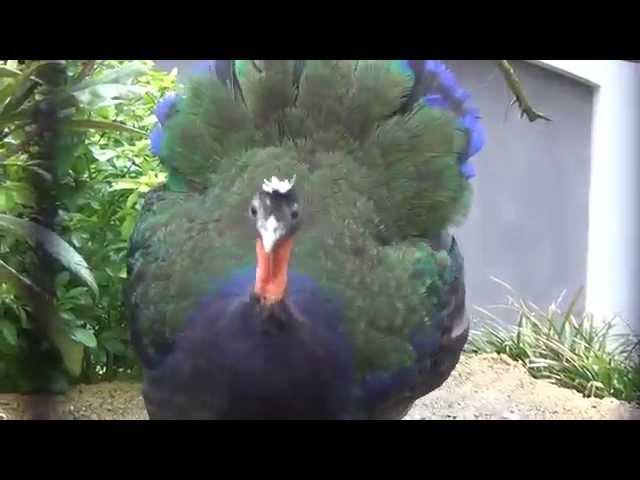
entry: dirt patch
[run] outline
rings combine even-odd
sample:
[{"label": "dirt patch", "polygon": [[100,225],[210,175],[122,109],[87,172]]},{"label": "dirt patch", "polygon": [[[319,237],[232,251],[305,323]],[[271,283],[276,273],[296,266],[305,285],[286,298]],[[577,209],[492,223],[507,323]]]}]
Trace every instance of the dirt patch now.
[{"label": "dirt patch", "polygon": [[437,390],[417,401],[405,419],[508,419],[512,420],[537,419],[559,420],[580,419],[640,419],[640,408],[609,398],[604,399],[586,398],[577,392],[572,390],[561,388],[546,381],[533,379],[522,366],[506,357],[492,354],[491,355],[463,356],[458,366],[446,383]]},{"label": "dirt patch", "polygon": [[[558,387],[547,382],[533,379],[522,366],[505,357],[496,355],[479,355],[475,356],[463,356],[458,366],[448,381],[439,389],[418,401],[405,419],[409,420],[424,419],[507,419],[511,420],[528,419],[640,419],[640,408],[612,399],[588,399],[576,392]],[[140,392],[140,384],[121,382],[94,385],[85,385],[74,388],[65,396],[49,397],[23,396],[6,394],[0,395],[0,419],[26,419],[28,411],[36,411],[37,416],[42,417],[43,413],[37,413],[48,399],[55,404],[55,418],[104,420],[113,419],[138,420],[147,418]]]}]

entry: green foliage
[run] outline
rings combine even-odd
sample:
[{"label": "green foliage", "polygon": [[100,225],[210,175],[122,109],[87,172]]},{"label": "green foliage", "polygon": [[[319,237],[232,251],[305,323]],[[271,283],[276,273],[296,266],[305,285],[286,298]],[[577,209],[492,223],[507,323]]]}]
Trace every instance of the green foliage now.
[{"label": "green foliage", "polygon": [[33,222],[12,216],[0,214],[0,231],[7,231],[13,234],[21,237],[33,245],[42,245],[48,252],[51,255],[61,262],[65,267],[76,274],[85,283],[89,286],[96,295],[98,294],[98,289],[92,274],[84,259],[66,242],[55,233]]},{"label": "green foliage", "polygon": [[634,355],[639,340],[628,334],[614,334],[619,319],[615,318],[599,322],[589,313],[576,314],[574,309],[581,292],[577,293],[566,310],[560,310],[561,297],[544,311],[530,302],[508,296],[508,303],[501,306],[517,313],[519,318],[517,325],[512,328],[503,327],[498,317],[485,309],[477,309],[489,319],[488,326],[471,336],[470,350],[477,353],[500,353],[522,363],[534,377],[549,380],[563,387],[574,389],[586,396],[603,397],[611,396],[621,400],[640,402],[640,365]]},{"label": "green foliage", "polygon": [[[143,194],[166,179],[157,161],[150,153],[147,133],[156,121],[153,110],[158,100],[169,90],[175,90],[175,76],[153,70],[153,62],[97,61],[65,61],[67,77],[49,98],[59,102],[63,117],[59,124],[63,132],[56,159],[57,205],[56,235],[39,230],[41,236],[29,238],[44,244],[61,261],[59,271],[55,272],[55,308],[59,318],[49,336],[62,358],[65,371],[52,371],[44,388],[63,387],[65,378],[75,381],[96,381],[137,374],[135,358],[128,348],[128,333],[122,311],[122,286],[126,273],[126,254],[128,238],[132,231]],[[32,73],[43,72],[41,64],[20,66],[14,61],[7,61],[0,71],[0,218],[5,229],[0,229],[0,385],[0,391],[39,389],[43,386],[24,382],[24,347],[32,328],[24,292],[38,288],[24,273],[34,257],[29,243],[20,240],[25,232],[14,227],[25,224],[35,205],[33,174],[50,181],[52,175],[29,147],[29,113],[42,99],[36,88],[26,100],[16,96],[27,89],[14,84],[20,81],[39,85],[43,82]],[[97,286],[99,297],[92,293]]]}]

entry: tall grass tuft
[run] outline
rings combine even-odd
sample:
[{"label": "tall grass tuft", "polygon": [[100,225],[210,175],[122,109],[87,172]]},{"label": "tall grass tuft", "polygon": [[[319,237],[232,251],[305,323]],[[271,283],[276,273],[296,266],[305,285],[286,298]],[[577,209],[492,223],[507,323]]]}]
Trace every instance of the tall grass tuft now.
[{"label": "tall grass tuft", "polygon": [[488,307],[492,309],[506,309],[517,312],[518,321],[515,326],[505,327],[498,316],[486,309],[475,307],[488,321],[479,331],[472,332],[469,348],[473,353],[496,353],[503,354],[523,364],[534,377],[549,380],[560,386],[573,389],[589,397],[613,397],[621,400],[640,403],[640,340],[631,334],[615,334],[614,330],[621,319],[614,317],[604,321],[597,321],[591,313],[575,313],[575,307],[582,294],[582,289],[574,296],[566,310],[560,308],[564,293],[544,311],[531,302],[518,297],[509,285],[494,278],[510,291],[507,304]]}]

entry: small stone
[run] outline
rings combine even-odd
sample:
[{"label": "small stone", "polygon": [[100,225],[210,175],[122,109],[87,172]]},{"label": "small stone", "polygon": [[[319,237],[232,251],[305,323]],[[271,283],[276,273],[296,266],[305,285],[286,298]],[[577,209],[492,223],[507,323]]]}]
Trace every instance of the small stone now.
[{"label": "small stone", "polygon": [[501,419],[508,420],[521,420],[521,416],[516,413],[512,412],[507,412],[501,416]]}]

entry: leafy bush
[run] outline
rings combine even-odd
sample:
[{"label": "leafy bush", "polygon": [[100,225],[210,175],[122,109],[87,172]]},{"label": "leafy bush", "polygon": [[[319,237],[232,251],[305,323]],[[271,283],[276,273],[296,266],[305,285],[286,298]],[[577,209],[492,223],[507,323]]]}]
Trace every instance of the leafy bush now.
[{"label": "leafy bush", "polygon": [[[636,355],[638,342],[632,334],[614,334],[619,319],[613,318],[600,323],[589,313],[575,314],[575,306],[582,292],[576,294],[565,311],[559,309],[562,299],[562,295],[544,311],[532,303],[509,295],[507,304],[498,306],[517,312],[518,324],[511,328],[504,327],[498,316],[484,309],[477,308],[488,320],[487,326],[471,335],[470,350],[477,353],[499,353],[521,362],[535,378],[547,379],[561,386],[579,391],[586,396],[603,397],[608,396],[627,401],[640,401],[640,366]],[[503,284],[512,292],[511,286]]]},{"label": "leafy bush", "polygon": [[[91,61],[66,61],[67,81],[56,92],[57,97],[67,98],[69,109],[60,121],[62,127],[55,163],[57,217],[54,228],[61,237],[86,260],[99,291],[98,296],[92,292],[91,281],[78,275],[78,269],[66,269],[58,263],[55,273],[55,304],[59,322],[50,336],[51,342],[62,355],[64,368],[50,364],[54,372],[47,376],[48,385],[35,385],[24,376],[26,342],[33,327],[29,318],[31,308],[15,282],[0,284],[0,391],[47,389],[63,390],[68,380],[90,382],[136,375],[136,362],[129,348],[126,324],[122,308],[122,288],[126,273],[125,259],[128,241],[141,201],[141,194],[165,180],[156,160],[150,153],[147,133],[155,122],[153,110],[158,99],[168,91],[175,89],[175,73],[169,75],[153,70],[153,62]],[[38,163],[37,154],[27,148],[29,127],[28,114],[21,117],[5,110],[15,96],[3,96],[7,91],[20,92],[19,81],[38,78],[25,74],[30,62],[23,66],[10,61],[0,66],[0,109],[0,131],[6,126],[0,146],[0,214],[25,220],[32,216],[36,196],[30,180],[34,171],[47,176],[46,168]],[[28,276],[22,275],[33,261],[33,249],[13,232],[0,232],[0,261],[5,261],[8,268],[28,282]],[[40,100],[36,94],[31,103],[37,104]]]}]

